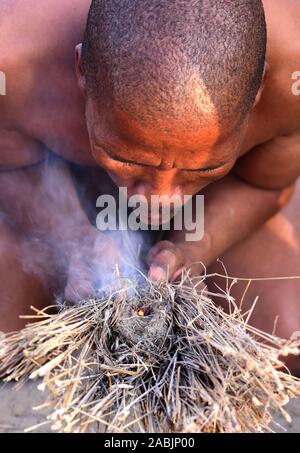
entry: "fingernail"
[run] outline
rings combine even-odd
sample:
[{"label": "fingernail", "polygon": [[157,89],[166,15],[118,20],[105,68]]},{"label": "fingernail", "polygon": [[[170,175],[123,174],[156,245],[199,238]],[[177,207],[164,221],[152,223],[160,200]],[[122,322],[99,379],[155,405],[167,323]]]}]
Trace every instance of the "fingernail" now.
[{"label": "fingernail", "polygon": [[159,267],[154,267],[150,268],[149,274],[149,278],[155,281],[167,280],[166,279],[167,277],[165,269],[162,269],[164,268],[157,266]]}]

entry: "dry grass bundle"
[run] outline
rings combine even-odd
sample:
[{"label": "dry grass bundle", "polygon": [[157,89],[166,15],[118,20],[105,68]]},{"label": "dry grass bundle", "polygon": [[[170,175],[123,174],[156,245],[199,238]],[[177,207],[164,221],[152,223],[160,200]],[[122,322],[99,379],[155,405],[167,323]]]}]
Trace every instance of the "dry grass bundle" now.
[{"label": "dry grass bundle", "polygon": [[284,340],[258,331],[248,326],[234,302],[227,294],[231,314],[226,313],[212,302],[205,290],[197,292],[197,284],[186,275],[179,284],[154,284],[145,279],[143,284],[123,279],[119,288],[108,297],[104,295],[98,299],[84,301],[75,307],[65,308],[53,315],[38,310],[33,317],[37,322],[30,324],[20,332],[6,335],[2,341],[0,352],[0,377],[23,382],[30,378],[43,377],[40,389],[47,388],[51,393],[47,403],[53,410],[49,418],[55,431],[78,432],[104,430],[110,432],[254,432],[267,430],[274,411],[280,411],[288,418],[283,406],[293,397],[300,394],[300,381],[279,369],[283,366],[279,355],[299,354],[300,340]]}]

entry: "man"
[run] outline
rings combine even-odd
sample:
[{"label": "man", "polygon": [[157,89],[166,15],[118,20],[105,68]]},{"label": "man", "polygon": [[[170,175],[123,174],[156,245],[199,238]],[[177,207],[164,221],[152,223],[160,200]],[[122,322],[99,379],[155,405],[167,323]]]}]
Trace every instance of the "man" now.
[{"label": "man", "polygon": [[[129,195],[140,194],[150,199],[151,195],[205,195],[205,236],[199,243],[186,242],[184,231],[171,232],[150,251],[147,259],[151,279],[177,278],[184,267],[200,261],[213,273],[215,260],[221,256],[231,274],[240,277],[267,277],[298,274],[300,261],[299,246],[300,220],[297,210],[297,192],[284,213],[278,214],[291,197],[300,169],[300,98],[292,93],[293,75],[300,65],[300,2],[296,0],[214,0],[93,0],[39,1],[7,0],[1,3],[0,42],[0,70],[6,74],[6,96],[0,96],[0,149],[1,237],[0,248],[1,288],[0,329],[5,330],[21,327],[17,316],[27,311],[30,304],[44,306],[65,285],[67,298],[77,299],[91,290],[95,266],[99,274],[106,265],[118,261],[118,249],[115,243],[94,228],[87,218],[75,187],[69,163],[98,169],[98,186],[126,186]],[[252,322],[265,330],[272,330],[275,317],[279,316],[277,332],[285,337],[300,328],[300,318],[297,281],[287,281],[255,287],[249,293],[248,304],[257,293],[262,296]],[[73,51],[76,46],[77,81],[75,76]],[[193,273],[202,272],[202,265],[194,265]],[[265,16],[268,30],[267,50]]]}]

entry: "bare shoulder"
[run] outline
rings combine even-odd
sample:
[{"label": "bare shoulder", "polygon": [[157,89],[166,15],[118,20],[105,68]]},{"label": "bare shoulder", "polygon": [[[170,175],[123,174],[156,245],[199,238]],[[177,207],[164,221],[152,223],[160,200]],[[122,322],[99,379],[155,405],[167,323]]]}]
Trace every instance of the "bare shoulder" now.
[{"label": "bare shoulder", "polygon": [[63,48],[70,42],[80,42],[83,33],[87,15],[91,0],[66,0],[62,1],[52,0],[1,0],[0,5],[0,65],[4,66],[10,63],[18,61],[20,56],[25,55],[41,55],[50,51],[54,48]]},{"label": "bare shoulder", "polygon": [[290,94],[291,81],[295,80],[293,77],[295,73],[300,71],[300,0],[264,0],[267,24],[268,37],[267,54],[267,59],[272,63],[272,67],[282,76],[282,81],[286,83],[286,90]]},{"label": "bare shoulder", "polygon": [[[300,0],[281,0],[281,10],[284,11],[283,16],[283,30],[281,38],[281,47],[277,46],[280,50],[277,57],[279,78],[278,78],[283,95],[283,98],[286,103],[286,107],[285,111],[286,117],[290,119],[290,124],[294,126],[294,132],[291,133],[291,141],[294,142],[294,136],[299,140],[300,124]],[[300,150],[300,141],[299,143],[299,152]]]},{"label": "bare shoulder", "polygon": [[258,146],[273,142],[280,137],[290,137],[294,148],[294,137],[298,137],[300,126],[300,0],[264,0],[268,34],[266,59],[269,66],[269,71],[261,100],[252,113],[249,125],[249,130],[243,152],[246,152]]},{"label": "bare shoulder", "polygon": [[24,108],[28,103],[28,98],[38,94],[38,88],[45,75],[49,73],[51,67],[55,67],[59,73],[59,64],[65,67],[73,65],[74,46],[80,41],[84,28],[90,0],[66,0],[62,2],[55,0],[0,0],[0,70],[6,83],[6,96],[0,96],[0,119],[18,122],[18,115],[24,114]]},{"label": "bare shoulder", "polygon": [[[40,101],[43,92],[48,92],[59,77],[60,65],[67,66],[62,56],[69,59],[72,65],[73,54],[72,49],[74,42],[80,42],[80,34],[84,27],[85,20],[90,0],[66,0],[62,2],[55,0],[0,0],[0,80],[2,91],[0,98],[0,168],[7,168],[34,163],[42,159],[45,153],[44,147],[36,137],[28,131],[28,118],[38,122],[41,115]],[[57,75],[50,77],[50,67],[55,67]]]}]

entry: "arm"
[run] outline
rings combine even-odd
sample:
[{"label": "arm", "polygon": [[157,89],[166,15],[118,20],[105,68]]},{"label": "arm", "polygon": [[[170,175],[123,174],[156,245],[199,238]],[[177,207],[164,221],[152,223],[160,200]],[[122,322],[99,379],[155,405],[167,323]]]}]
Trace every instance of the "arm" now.
[{"label": "arm", "polygon": [[34,235],[46,240],[60,245],[65,244],[66,247],[77,239],[84,231],[92,228],[81,206],[68,165],[60,158],[51,156],[43,161],[6,171],[0,171],[0,207],[11,225],[24,235]]},{"label": "arm", "polygon": [[213,261],[222,255],[233,246],[246,238],[254,232],[270,218],[283,208],[289,199],[293,191],[293,187],[276,190],[263,189],[249,184],[232,173],[219,182],[207,188],[205,192],[205,229],[207,233],[204,237],[204,252],[202,260],[206,266],[210,265]]},{"label": "arm", "polygon": [[[198,242],[185,242],[185,231],[173,232],[169,235],[168,240],[157,244],[151,251],[148,258],[148,262],[150,266],[150,275],[155,279],[164,278],[167,267],[171,279],[177,277],[181,273],[182,269],[200,261],[206,266],[208,266],[233,246],[249,236],[286,205],[293,191],[293,185],[300,171],[300,158],[295,159],[295,152],[294,142],[285,148],[286,152],[282,153],[279,142],[259,147],[238,161],[232,173],[223,179],[207,187],[204,192],[205,198],[205,231],[204,238]],[[192,266],[193,273],[198,273],[202,271],[202,264]]]}]

